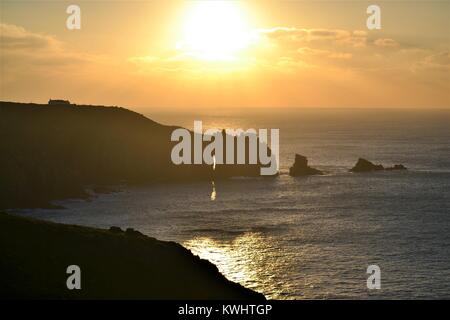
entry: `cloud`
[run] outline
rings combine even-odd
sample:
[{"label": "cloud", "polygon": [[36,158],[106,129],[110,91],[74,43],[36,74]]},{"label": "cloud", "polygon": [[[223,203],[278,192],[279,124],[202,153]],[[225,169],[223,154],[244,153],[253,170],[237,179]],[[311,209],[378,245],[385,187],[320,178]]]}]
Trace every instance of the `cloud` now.
[{"label": "cloud", "polygon": [[379,38],[374,41],[374,45],[378,47],[391,47],[391,48],[395,47],[399,47],[399,43],[392,39],[388,38]]},{"label": "cloud", "polygon": [[58,42],[52,37],[39,34],[33,33],[27,31],[22,27],[10,24],[0,23],[0,48],[3,50],[32,49],[46,49],[57,46]]},{"label": "cloud", "polygon": [[161,58],[160,58],[156,56],[143,56],[141,57],[132,57],[128,59],[130,62],[139,64],[140,63],[153,63],[161,61]]},{"label": "cloud", "polygon": [[303,47],[298,49],[299,54],[304,57],[308,56],[324,58],[337,59],[349,59],[353,58],[351,53],[341,52],[336,52],[328,50],[317,49],[313,49],[308,47]]},{"label": "cloud", "polygon": [[0,49],[2,52],[3,63],[5,67],[26,68],[30,66],[36,67],[43,66],[51,66],[55,67],[62,66],[66,66],[94,61],[94,55],[73,51],[66,48],[64,43],[49,35],[31,32],[20,26],[4,23],[0,23]]},{"label": "cloud", "polygon": [[200,75],[213,74],[219,74],[239,72],[247,69],[256,62],[252,59],[242,60],[244,59],[234,60],[221,60],[219,64],[215,60],[209,61],[201,59],[192,54],[176,52],[166,52],[158,56],[152,55],[131,57],[127,60],[137,69],[137,73],[143,74],[148,73],[163,72],[176,74],[178,76],[182,76],[187,75],[196,77]]},{"label": "cloud", "polygon": [[79,50],[70,48],[65,42],[61,41],[53,36],[29,31],[22,27],[12,24],[0,23],[0,32],[1,72],[0,91],[2,100],[11,100],[24,99],[28,101],[34,97],[43,97],[65,96],[71,100],[77,100],[75,92],[90,92],[101,81],[105,84],[113,78],[115,79],[116,75],[111,76],[111,70],[116,70],[113,60],[106,56],[90,54]]},{"label": "cloud", "polygon": [[[430,47],[405,44],[391,37],[361,30],[350,30],[315,28],[278,27],[256,30],[259,40],[252,46],[236,55],[236,59],[218,61],[208,61],[182,50],[170,50],[159,52],[145,52],[127,59],[111,56],[108,52],[103,56],[89,54],[78,49],[71,49],[67,44],[53,36],[29,31],[19,26],[8,24],[0,24],[2,61],[2,81],[0,88],[4,97],[25,96],[52,96],[56,93],[72,100],[78,100],[81,91],[85,100],[102,98],[113,103],[136,101],[169,105],[209,105],[220,100],[223,104],[274,105],[285,104],[298,105],[327,105],[327,103],[350,106],[370,100],[373,105],[388,103],[415,104],[417,96],[421,97],[420,103],[431,103],[427,100],[431,96],[438,105],[448,90],[450,63],[449,49],[444,46],[437,50]],[[147,94],[149,86],[154,89],[152,95]],[[328,93],[322,98],[321,92]],[[28,92],[23,93],[24,86]]]},{"label": "cloud", "polygon": [[407,75],[411,72],[421,72],[427,69],[432,70],[449,70],[449,58],[448,51],[437,52],[432,48],[425,48],[408,44],[403,44],[392,38],[386,37],[375,37],[363,30],[350,30],[317,28],[311,29],[288,27],[276,27],[258,30],[262,38],[271,45],[270,59],[271,57],[277,65],[279,57],[291,61],[297,61],[302,63],[283,64],[291,67],[308,65],[317,68],[336,68],[366,72],[375,72],[382,73],[387,71],[401,73]]},{"label": "cloud", "polygon": [[[300,68],[316,67],[328,60],[332,61],[343,60],[351,60],[353,56],[352,49],[364,47],[367,41],[367,32],[358,30],[354,31],[335,29],[305,29],[290,27],[275,27],[275,28],[255,30],[260,41],[244,52],[239,54],[239,58],[222,61],[218,64],[213,61],[203,60],[186,52],[174,50],[158,54],[129,57],[128,61],[136,67],[139,73],[152,72],[179,72],[183,71],[196,74],[203,74],[213,72],[238,72],[259,69],[267,69],[284,71],[288,68],[292,70]],[[326,63],[330,65],[331,61]]]},{"label": "cloud", "polygon": [[439,72],[443,72],[447,78],[450,77],[450,51],[443,51],[440,52],[429,54],[424,57],[418,61],[414,64],[412,70],[415,72],[420,72],[424,71],[431,70]]},{"label": "cloud", "polygon": [[258,33],[270,40],[278,42],[280,44],[302,45],[310,43],[337,45],[347,45],[353,47],[365,47],[367,40],[367,32],[359,30],[352,31],[337,29],[304,29],[294,28],[277,27],[269,29],[260,29]]},{"label": "cloud", "polygon": [[435,65],[444,66],[450,66],[450,52],[448,51],[443,51],[445,52],[440,52],[426,57],[425,60],[427,63]]},{"label": "cloud", "polygon": [[280,40],[281,39],[285,39],[295,41],[300,41],[304,39],[305,39],[308,34],[308,32],[306,29],[302,29],[285,27],[273,27],[275,28],[267,29],[262,29],[258,30],[260,34],[264,35],[265,36],[270,39]]},{"label": "cloud", "polygon": [[431,48],[425,48],[402,43],[390,37],[375,35],[363,30],[351,30],[316,28],[311,29],[279,26],[271,28],[257,30],[259,41],[249,50],[240,54],[239,59],[228,61],[222,61],[218,64],[200,59],[185,52],[174,50],[160,54],[133,57],[128,60],[139,74],[148,75],[164,73],[178,77],[183,76],[198,78],[206,77],[212,74],[239,73],[263,77],[273,77],[277,72],[281,76],[285,74],[307,77],[307,75],[315,76],[318,80],[320,75],[334,75],[332,82],[345,82],[346,77],[370,79],[377,82],[402,81],[421,81],[426,78],[429,83],[442,83],[442,76],[435,73],[449,68],[448,57],[448,52],[436,52]]}]

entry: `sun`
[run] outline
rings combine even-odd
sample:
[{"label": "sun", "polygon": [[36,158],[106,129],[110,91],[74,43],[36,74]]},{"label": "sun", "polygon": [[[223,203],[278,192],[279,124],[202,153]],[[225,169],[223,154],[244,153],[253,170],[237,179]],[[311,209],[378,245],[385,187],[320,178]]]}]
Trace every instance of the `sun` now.
[{"label": "sun", "polygon": [[183,25],[182,34],[182,40],[177,43],[177,49],[182,51],[199,59],[208,60],[232,60],[237,58],[238,53],[249,47],[254,40],[251,30],[248,25],[248,20],[243,9],[239,5],[237,1],[198,1],[189,10]]}]

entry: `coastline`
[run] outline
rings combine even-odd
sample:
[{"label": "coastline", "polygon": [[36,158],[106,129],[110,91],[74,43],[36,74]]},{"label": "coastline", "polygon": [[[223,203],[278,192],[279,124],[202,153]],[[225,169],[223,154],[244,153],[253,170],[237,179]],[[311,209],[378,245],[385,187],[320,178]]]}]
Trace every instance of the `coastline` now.
[{"label": "coastline", "polygon": [[[150,299],[154,300],[165,299],[173,300],[178,299],[211,299],[265,300],[263,295],[228,280],[220,273],[215,265],[194,255],[188,250],[177,243],[158,240],[144,235],[137,231],[131,230],[124,232],[115,227],[108,230],[48,222],[0,213],[0,244],[3,257],[0,261],[0,270],[2,274],[0,293],[1,299]],[[67,290],[66,280],[69,276],[65,271],[69,265],[78,265],[81,270],[81,290]]]},{"label": "coastline", "polygon": [[[61,207],[53,204],[54,200],[71,199],[90,199],[97,194],[114,192],[113,185],[146,185],[161,182],[174,182],[210,180],[213,175],[212,166],[204,164],[197,166],[175,166],[170,160],[170,151],[173,145],[169,136],[175,127],[162,125],[138,113],[119,107],[80,105],[59,105],[5,102],[0,101],[0,120],[1,142],[9,156],[0,160],[0,208],[10,213],[21,209],[44,208],[53,209]],[[228,280],[220,273],[215,265],[192,254],[189,250],[174,242],[160,241],[137,232],[116,232],[18,217],[0,212],[0,247],[4,256],[0,263],[0,270],[3,276],[0,282],[0,297],[10,299],[201,299],[265,299],[263,295]],[[220,167],[214,174],[215,178],[221,179],[237,175],[253,176],[259,173],[259,165]],[[66,286],[66,270],[69,265],[79,265],[83,273],[83,290],[68,290]]]},{"label": "coastline", "polygon": [[220,165],[215,168],[211,165],[204,163],[193,166],[175,165],[171,159],[171,151],[176,144],[171,138],[171,134],[177,127],[160,124],[140,114],[121,107],[115,107],[80,105],[51,105],[0,101],[0,141],[8,157],[0,158],[0,209],[49,208],[53,200],[72,198],[89,198],[86,187],[91,186],[102,192],[112,186],[120,184],[133,185],[152,184],[162,182],[176,182],[221,179],[237,176],[260,176],[261,163],[249,164]]}]

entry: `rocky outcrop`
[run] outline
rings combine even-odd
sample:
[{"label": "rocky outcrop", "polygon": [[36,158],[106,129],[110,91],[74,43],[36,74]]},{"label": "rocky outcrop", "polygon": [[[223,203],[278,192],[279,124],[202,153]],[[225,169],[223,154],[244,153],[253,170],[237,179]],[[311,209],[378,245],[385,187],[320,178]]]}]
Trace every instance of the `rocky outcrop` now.
[{"label": "rocky outcrop", "polygon": [[[92,194],[86,191],[93,187],[92,192],[110,192],[111,186],[124,185],[138,185],[165,182],[208,180],[212,178],[227,178],[235,176],[259,176],[262,164],[229,164],[218,167],[214,171],[212,165],[205,164],[193,165],[175,165],[171,158],[172,148],[180,142],[172,140],[171,135],[177,127],[162,125],[135,112],[117,107],[70,105],[65,106],[6,102],[0,102],[0,144],[1,148],[0,165],[0,209],[50,207],[53,200],[72,198],[88,198]],[[193,135],[191,131],[191,147],[193,152]]]},{"label": "rocky outcrop", "polygon": [[121,233],[124,231],[119,227],[115,226],[111,226],[109,229],[110,232],[115,233]]},{"label": "rocky outcrop", "polygon": [[[47,222],[0,213],[0,275],[0,299],[183,299],[230,299],[239,300],[243,299],[258,300],[264,299],[263,295],[226,279],[213,264],[194,255],[188,250],[174,242],[161,241],[148,237],[133,229],[123,230],[115,226],[108,230]],[[66,281],[69,276],[66,272],[69,265],[78,265],[81,270],[81,290],[67,290]]]},{"label": "rocky outcrop", "polygon": [[402,164],[396,164],[392,167],[385,168],[385,170],[407,170],[407,168]]},{"label": "rocky outcrop", "polygon": [[296,154],[295,157],[295,161],[293,165],[289,170],[289,174],[292,176],[300,176],[317,175],[321,175],[324,173],[323,172],[317,169],[308,166],[308,161],[306,157],[298,154]]},{"label": "rocky outcrop", "polygon": [[353,168],[349,170],[352,172],[367,172],[384,170],[384,167],[380,164],[377,165],[365,159],[361,158],[359,158],[357,162]]},{"label": "rocky outcrop", "polygon": [[386,169],[383,165],[379,164],[375,164],[365,159],[361,158],[360,157],[354,167],[349,171],[354,172],[369,172],[387,170],[404,170],[408,169],[403,165],[401,164],[397,164],[392,167],[387,167]]}]

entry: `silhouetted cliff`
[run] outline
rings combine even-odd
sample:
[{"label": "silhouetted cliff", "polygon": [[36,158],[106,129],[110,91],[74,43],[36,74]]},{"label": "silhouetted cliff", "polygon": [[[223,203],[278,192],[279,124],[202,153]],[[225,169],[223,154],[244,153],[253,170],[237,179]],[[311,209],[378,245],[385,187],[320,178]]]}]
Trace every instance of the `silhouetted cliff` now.
[{"label": "silhouetted cliff", "polygon": [[[72,197],[81,197],[86,196],[84,189],[87,185],[102,186],[124,183],[132,184],[149,183],[160,181],[173,181],[210,179],[213,173],[211,165],[174,165],[170,158],[172,147],[178,142],[171,142],[170,135],[176,127],[161,125],[139,114],[123,108],[115,107],[68,105],[47,105],[0,102],[0,145],[3,153],[0,159],[0,208],[9,208],[47,206],[50,200]],[[219,167],[214,174],[217,179],[236,175],[259,176],[259,165],[228,165]]]},{"label": "silhouetted cliff", "polygon": [[[105,230],[39,221],[0,213],[0,298],[15,299],[141,299],[264,299],[263,295],[241,286],[226,279],[213,264],[194,255],[177,243],[161,241],[143,235],[136,231],[122,232],[118,229]],[[81,270],[81,290],[67,290],[66,281],[69,276],[66,272],[68,265],[78,265]]]}]

